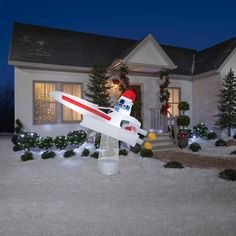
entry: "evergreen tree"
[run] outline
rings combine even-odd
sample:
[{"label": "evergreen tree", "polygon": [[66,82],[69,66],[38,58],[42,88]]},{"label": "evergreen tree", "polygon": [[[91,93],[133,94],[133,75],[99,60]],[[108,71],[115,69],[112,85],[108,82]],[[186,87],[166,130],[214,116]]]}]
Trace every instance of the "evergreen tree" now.
[{"label": "evergreen tree", "polygon": [[91,102],[92,102],[99,105],[99,106],[110,107],[111,103],[110,98],[109,92],[110,94],[111,84],[109,83],[110,77],[109,73],[108,75],[107,66],[102,62],[97,62],[94,66],[91,72],[89,83],[87,86],[88,90],[88,93],[85,93],[87,97],[91,98]]},{"label": "evergreen tree", "polygon": [[218,106],[219,113],[215,116],[218,117],[218,118],[215,124],[220,130],[227,129],[228,131],[228,136],[231,136],[231,128],[232,128],[236,127],[236,78],[232,69],[230,69],[230,71],[225,76],[222,82],[222,87],[218,96],[219,97]]}]

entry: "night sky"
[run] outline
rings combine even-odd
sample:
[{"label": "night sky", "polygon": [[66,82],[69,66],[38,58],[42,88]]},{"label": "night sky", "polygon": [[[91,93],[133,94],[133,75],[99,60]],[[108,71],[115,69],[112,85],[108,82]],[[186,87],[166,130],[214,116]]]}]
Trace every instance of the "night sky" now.
[{"label": "night sky", "polygon": [[236,36],[236,2],[232,0],[218,1],[201,0],[175,1],[160,0],[153,1],[149,0],[141,1],[118,0],[114,1],[101,0],[95,1],[84,0],[70,1],[58,1],[43,0],[39,1],[17,0],[13,1],[9,0],[0,0],[0,85],[5,84],[8,80],[13,86],[13,67],[7,65],[8,52],[12,28],[14,22],[25,23],[59,28],[128,38],[135,39],[142,39],[146,34],[151,33],[159,43],[183,47],[192,48],[200,50]]}]

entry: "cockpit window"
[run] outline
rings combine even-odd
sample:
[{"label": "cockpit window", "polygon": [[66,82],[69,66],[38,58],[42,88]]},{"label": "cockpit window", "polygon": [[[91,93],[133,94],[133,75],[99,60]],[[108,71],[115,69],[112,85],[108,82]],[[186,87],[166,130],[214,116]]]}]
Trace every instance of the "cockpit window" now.
[{"label": "cockpit window", "polygon": [[125,101],[126,100],[122,99],[119,101],[120,102],[118,103],[123,105]]},{"label": "cockpit window", "polygon": [[131,107],[127,105],[126,108],[126,110],[129,110],[130,108]]}]

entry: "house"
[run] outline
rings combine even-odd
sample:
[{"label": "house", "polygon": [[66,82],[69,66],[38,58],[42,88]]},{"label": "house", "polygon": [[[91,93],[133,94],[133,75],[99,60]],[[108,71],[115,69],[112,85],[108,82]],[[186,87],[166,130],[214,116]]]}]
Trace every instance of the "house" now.
[{"label": "house", "polygon": [[188,101],[191,109],[188,113],[192,125],[203,121],[210,128],[214,127],[214,116],[217,112],[217,94],[221,86],[221,80],[231,67],[236,72],[236,37],[201,51],[159,44],[154,37],[150,34],[140,41],[71,31],[16,23],[14,25],[9,55],[9,64],[14,66],[15,86],[15,118],[19,118],[27,130],[38,132],[39,134],[55,136],[61,134],[65,134],[70,131],[83,128],[78,124],[82,117],[69,109],[58,104],[48,95],[50,91],[59,90],[84,98],[91,69],[98,59],[110,65],[109,70],[115,75],[122,63],[128,66],[131,85],[139,92],[141,103],[141,112],[144,129],[161,128],[160,104],[159,99],[159,86],[161,82],[159,76],[160,71],[164,69],[169,71],[171,83],[169,90],[171,94],[171,104],[170,113],[174,116],[178,115],[177,104],[181,101]]}]

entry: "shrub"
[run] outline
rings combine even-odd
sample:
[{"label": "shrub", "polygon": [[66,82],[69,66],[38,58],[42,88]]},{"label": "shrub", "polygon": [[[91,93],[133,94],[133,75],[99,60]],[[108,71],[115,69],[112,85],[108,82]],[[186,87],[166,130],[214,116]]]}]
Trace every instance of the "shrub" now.
[{"label": "shrub", "polygon": [[236,155],[236,151],[233,151],[229,154],[232,155]]},{"label": "shrub", "polygon": [[77,131],[73,131],[69,133],[68,132],[67,139],[67,144],[72,145],[80,146],[86,141],[87,135],[84,130],[79,130]]},{"label": "shrub", "polygon": [[41,156],[42,159],[47,159],[54,158],[56,156],[55,152],[50,151],[46,151],[42,153]]},{"label": "shrub", "polygon": [[236,170],[232,169],[226,169],[224,170],[219,173],[219,177],[223,179],[231,181],[235,181],[236,179]]},{"label": "shrub", "polygon": [[214,132],[209,132],[207,135],[207,139],[209,140],[216,139],[217,138],[217,134]]},{"label": "shrub", "polygon": [[13,151],[17,152],[18,151],[22,150],[22,149],[19,145],[15,145],[13,148]]},{"label": "shrub", "polygon": [[180,115],[177,119],[177,125],[180,126],[188,126],[190,123],[190,118],[188,116],[184,115]]},{"label": "shrub", "polygon": [[94,145],[96,149],[100,147],[101,135],[97,135],[95,139],[95,141]]},{"label": "shrub", "polygon": [[22,132],[23,126],[23,125],[19,119],[16,119],[15,124],[16,122],[15,130],[14,128],[15,132],[15,133],[19,133]]},{"label": "shrub", "polygon": [[82,153],[81,156],[89,156],[90,152],[89,150],[85,148]]},{"label": "shrub", "polygon": [[168,162],[162,167],[167,168],[177,168],[181,169],[185,167],[180,163],[176,161],[170,161]]},{"label": "shrub", "polygon": [[215,146],[227,146],[226,140],[225,142],[223,139],[220,139],[215,142]]},{"label": "shrub", "polygon": [[54,139],[54,143],[57,149],[61,150],[65,148],[67,145],[65,136],[58,136]]},{"label": "shrub", "polygon": [[32,132],[22,132],[18,134],[17,140],[17,144],[23,149],[25,149],[29,151],[29,149],[37,146],[37,140],[39,137],[40,136],[36,133]]},{"label": "shrub", "polygon": [[141,156],[144,157],[153,157],[153,151],[152,150],[143,148],[140,153]]},{"label": "shrub", "polygon": [[68,158],[75,155],[75,152],[72,150],[69,150],[65,151],[65,152],[63,156],[66,158]]},{"label": "shrub", "polygon": [[128,155],[128,151],[126,149],[123,149],[119,150],[119,155],[122,155],[127,156]]},{"label": "shrub", "polygon": [[16,134],[15,133],[11,139],[12,143],[15,145],[19,144],[18,143],[17,140],[18,142],[18,135]]},{"label": "shrub", "polygon": [[192,150],[193,152],[197,152],[202,149],[201,148],[200,144],[196,143],[192,143],[189,147],[191,151]]},{"label": "shrub", "polygon": [[206,125],[202,123],[201,123],[197,124],[197,125],[193,127],[194,134],[198,137],[206,137],[208,133],[208,129]]},{"label": "shrub", "polygon": [[47,149],[52,147],[54,143],[52,138],[47,136],[45,137],[39,137],[37,141],[37,145],[39,148],[47,150]]},{"label": "shrub", "polygon": [[21,157],[22,162],[23,161],[26,161],[33,160],[33,156],[31,152],[26,151]]},{"label": "shrub", "polygon": [[178,109],[182,111],[185,111],[189,110],[189,103],[185,101],[183,101],[178,104]]},{"label": "shrub", "polygon": [[141,145],[140,144],[136,144],[133,148],[131,145],[130,150],[135,153],[139,153],[141,150]]},{"label": "shrub", "polygon": [[99,152],[95,152],[90,155],[90,156],[96,159],[98,159],[99,155]]}]

